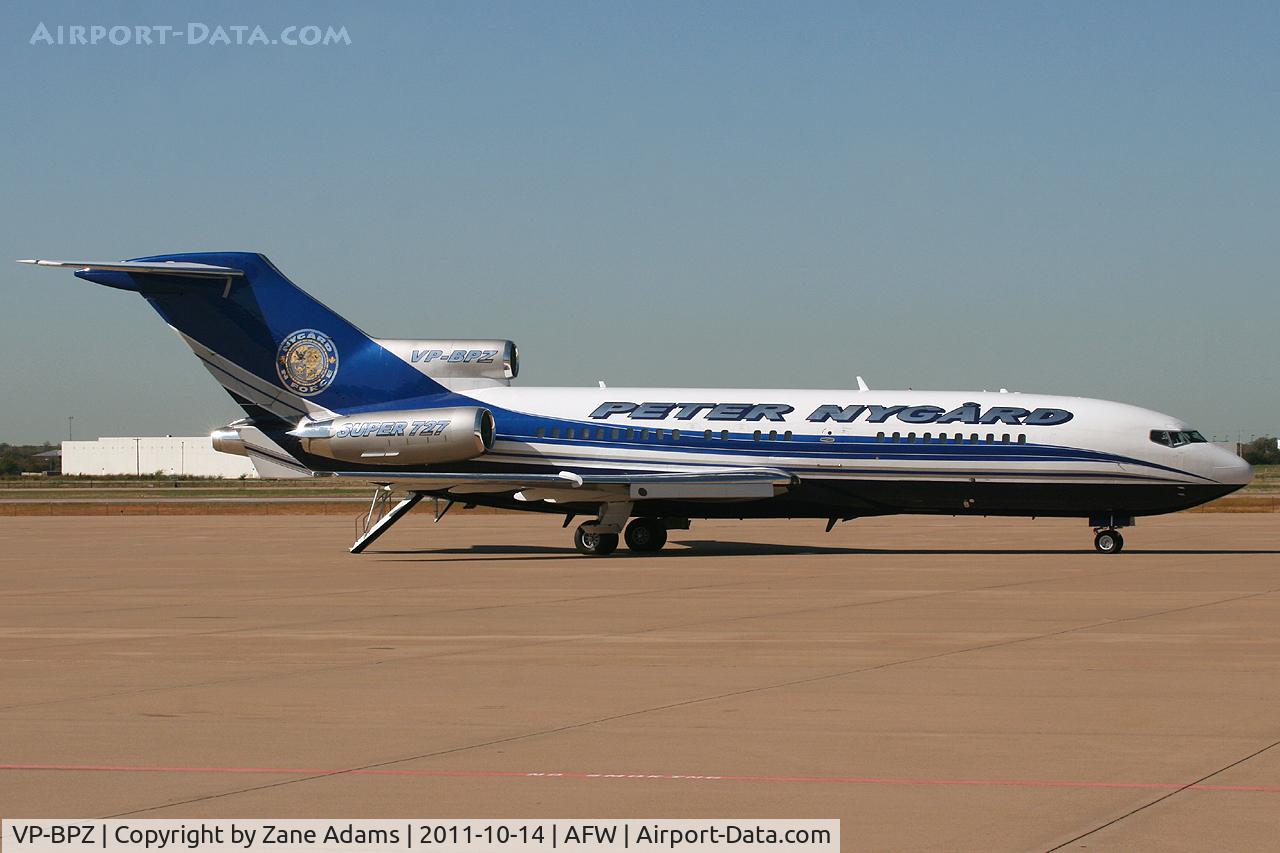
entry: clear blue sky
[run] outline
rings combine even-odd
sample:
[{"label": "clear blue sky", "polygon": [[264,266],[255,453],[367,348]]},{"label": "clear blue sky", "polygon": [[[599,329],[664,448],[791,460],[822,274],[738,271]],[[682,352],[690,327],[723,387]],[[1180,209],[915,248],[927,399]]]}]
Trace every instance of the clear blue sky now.
[{"label": "clear blue sky", "polygon": [[[852,387],[859,372],[875,387],[1007,388],[1123,399],[1189,418],[1209,434],[1280,431],[1276,334],[1280,304],[1280,6],[1274,3],[341,3],[8,3],[0,11],[0,288],[0,441],[57,440],[74,414],[77,435],[200,433],[236,417],[239,411],[141,299],[7,261],[19,257],[117,258],[196,249],[263,251],[302,286],[376,336],[508,336],[523,347],[522,383]],[[257,24],[273,36],[290,24],[347,27],[350,47],[56,46],[28,44],[38,24]]]}]

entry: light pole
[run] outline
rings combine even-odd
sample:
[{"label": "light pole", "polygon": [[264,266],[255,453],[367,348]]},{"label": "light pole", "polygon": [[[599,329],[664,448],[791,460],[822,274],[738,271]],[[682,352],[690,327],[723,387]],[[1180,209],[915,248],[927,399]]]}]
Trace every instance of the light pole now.
[{"label": "light pole", "polygon": [[75,416],[69,415],[68,418],[68,441],[72,440],[72,423]]}]

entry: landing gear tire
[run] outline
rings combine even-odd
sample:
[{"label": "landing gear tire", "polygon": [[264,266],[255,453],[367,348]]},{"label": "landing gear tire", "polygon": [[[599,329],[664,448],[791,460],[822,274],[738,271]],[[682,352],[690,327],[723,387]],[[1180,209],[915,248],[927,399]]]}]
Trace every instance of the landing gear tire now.
[{"label": "landing gear tire", "polygon": [[1124,548],[1124,541],[1120,532],[1116,530],[1103,530],[1096,533],[1094,543],[1094,547],[1098,552],[1107,554],[1118,553]]},{"label": "landing gear tire", "polygon": [[616,533],[589,533],[584,530],[584,525],[579,527],[575,530],[574,541],[576,549],[584,555],[597,556],[606,556],[612,553],[617,549],[619,538]]},{"label": "landing gear tire", "polygon": [[624,537],[628,549],[634,552],[655,552],[660,550],[665,544],[667,540],[667,531],[665,527],[659,520],[651,518],[636,518],[625,528]]}]

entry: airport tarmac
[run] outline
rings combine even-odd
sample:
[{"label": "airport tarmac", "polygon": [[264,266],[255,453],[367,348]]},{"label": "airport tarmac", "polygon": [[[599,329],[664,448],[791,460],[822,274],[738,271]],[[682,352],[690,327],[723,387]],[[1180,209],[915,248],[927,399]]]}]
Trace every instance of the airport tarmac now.
[{"label": "airport tarmac", "polygon": [[825,536],[821,521],[697,522],[657,556],[580,557],[556,518],[456,512],[437,525],[419,511],[358,558],[347,554],[352,525],[334,516],[0,518],[0,813],[5,817],[840,817],[845,850],[1273,850],[1280,839],[1280,514],[1192,514],[1140,520],[1121,555],[1097,555],[1083,521],[889,518],[854,521]]}]

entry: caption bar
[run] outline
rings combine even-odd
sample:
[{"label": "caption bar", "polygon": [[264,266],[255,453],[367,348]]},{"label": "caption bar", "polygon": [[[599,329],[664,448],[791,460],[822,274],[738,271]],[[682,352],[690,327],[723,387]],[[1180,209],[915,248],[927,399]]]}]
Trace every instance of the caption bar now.
[{"label": "caption bar", "polygon": [[400,820],[29,820],[7,819],[3,821],[3,849],[9,853],[67,853],[73,851],[110,850],[119,853],[173,853],[177,851],[285,853],[319,853],[323,851],[355,851],[361,853],[414,850],[510,851],[522,848],[583,851],[650,850],[710,851],[714,849],[840,851],[839,820],[677,820],[655,819],[611,820],[457,820],[408,819]]}]

